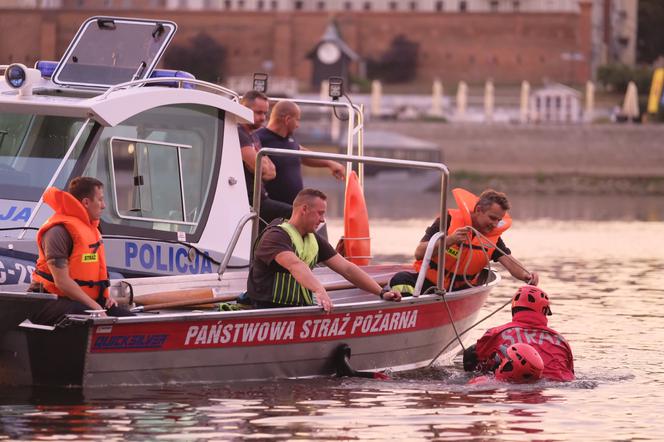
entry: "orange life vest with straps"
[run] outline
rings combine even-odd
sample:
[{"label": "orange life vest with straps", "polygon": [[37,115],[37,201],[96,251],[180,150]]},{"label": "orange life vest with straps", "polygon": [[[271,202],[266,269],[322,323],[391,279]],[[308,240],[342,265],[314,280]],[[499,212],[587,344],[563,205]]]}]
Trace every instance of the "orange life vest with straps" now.
[{"label": "orange life vest with straps", "polygon": [[[502,233],[510,227],[512,222],[511,217],[506,213],[499,225],[488,234],[484,235],[486,239],[473,235],[470,245],[467,240],[462,243],[463,247],[460,254],[460,245],[449,246],[445,253],[445,276],[444,281],[445,289],[449,291],[454,272],[457,271],[454,281],[454,290],[466,285],[466,280],[473,284],[477,281],[480,271],[486,266],[496,247],[497,242]],[[450,224],[447,229],[448,233],[453,233],[459,228],[472,225],[471,214],[480,198],[466,190],[457,187],[452,192],[458,207],[448,211],[451,218]],[[426,276],[429,281],[436,284],[438,276],[438,254],[434,252]],[[422,260],[416,260],[413,265],[418,273],[422,266]],[[441,243],[446,239],[442,236]]]},{"label": "orange life vest with straps", "polygon": [[32,275],[32,280],[41,283],[48,292],[60,296],[64,296],[55,284],[46,261],[45,253],[42,247],[42,239],[45,232],[56,225],[63,225],[71,236],[73,243],[73,248],[68,260],[69,275],[82,289],[89,297],[95,300],[99,299],[100,295],[107,298],[109,282],[105,258],[104,246],[98,227],[99,221],[91,221],[85,208],[74,196],[67,192],[51,187],[44,192],[43,200],[56,212],[41,227],[37,234],[37,242],[39,254],[35,270]]}]

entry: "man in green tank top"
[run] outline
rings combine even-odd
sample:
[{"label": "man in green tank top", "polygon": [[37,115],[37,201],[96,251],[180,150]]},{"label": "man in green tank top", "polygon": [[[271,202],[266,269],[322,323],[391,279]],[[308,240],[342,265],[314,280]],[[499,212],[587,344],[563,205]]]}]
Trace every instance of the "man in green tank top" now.
[{"label": "man in green tank top", "polygon": [[327,198],[325,194],[318,190],[305,188],[298,193],[293,203],[293,210],[290,220],[275,220],[266,228],[257,243],[247,285],[247,293],[254,306],[259,308],[319,305],[327,312],[332,310],[332,302],[323,284],[317,279],[312,270],[318,263],[322,263],[342,276],[356,287],[376,295],[386,300],[400,301],[401,297],[399,292],[382,289],[366,272],[337,253],[327,241],[315,233],[319,225],[325,221]]}]

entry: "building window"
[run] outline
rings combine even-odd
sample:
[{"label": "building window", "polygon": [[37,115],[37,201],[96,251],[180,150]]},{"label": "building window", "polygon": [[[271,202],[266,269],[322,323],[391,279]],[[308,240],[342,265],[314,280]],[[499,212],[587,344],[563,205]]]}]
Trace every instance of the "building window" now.
[{"label": "building window", "polygon": [[493,12],[498,12],[499,7],[499,3],[498,0],[492,0],[490,3],[490,11]]},{"label": "building window", "polygon": [[265,6],[264,2],[263,0],[259,0],[258,2],[257,0],[257,10],[263,10]]},{"label": "building window", "polygon": [[467,12],[467,2],[462,0],[462,1],[459,2],[459,11],[462,12]]},{"label": "building window", "polygon": [[398,8],[397,2],[393,1],[389,3],[389,9],[392,11],[396,11]]},{"label": "building window", "polygon": [[325,2],[323,1],[319,1],[317,5],[317,9],[320,11],[326,10],[325,9]]},{"label": "building window", "polygon": [[435,4],[435,10],[438,12],[442,12],[444,9],[444,2],[442,1],[437,1]]},{"label": "building window", "polygon": [[224,8],[228,10],[229,10],[233,7],[232,6],[231,0],[225,0],[224,4]]},{"label": "building window", "polygon": [[348,1],[344,3],[344,9],[348,11],[352,10],[352,2]]},{"label": "building window", "polygon": [[276,10],[278,6],[278,4],[276,0],[275,1],[271,1],[271,8],[272,10]]},{"label": "building window", "polygon": [[514,0],[512,4],[513,8],[513,11],[517,12],[520,11],[520,7],[521,5],[519,0]]},{"label": "building window", "polygon": [[303,1],[296,1],[294,4],[294,9],[297,10],[302,10],[303,8]]},{"label": "building window", "polygon": [[410,5],[410,10],[412,11],[416,11],[417,9],[417,3],[415,1],[411,1],[409,7]]},{"label": "building window", "polygon": [[363,6],[363,9],[366,11],[370,11],[371,9],[371,2],[365,2]]},{"label": "building window", "polygon": [[245,4],[244,0],[238,0],[237,4],[237,8],[240,10],[244,9]]}]

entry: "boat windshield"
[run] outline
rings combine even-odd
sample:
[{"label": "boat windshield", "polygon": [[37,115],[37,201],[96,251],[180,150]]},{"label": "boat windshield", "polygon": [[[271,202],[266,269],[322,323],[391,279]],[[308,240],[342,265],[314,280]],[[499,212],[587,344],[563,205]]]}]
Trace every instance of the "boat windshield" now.
[{"label": "boat windshield", "polygon": [[[21,114],[1,112],[0,117],[0,199],[31,201],[38,201],[53,176],[71,144],[75,139],[86,120],[75,118],[43,115]],[[54,184],[62,188],[72,170],[92,127],[92,123],[89,123]]]}]

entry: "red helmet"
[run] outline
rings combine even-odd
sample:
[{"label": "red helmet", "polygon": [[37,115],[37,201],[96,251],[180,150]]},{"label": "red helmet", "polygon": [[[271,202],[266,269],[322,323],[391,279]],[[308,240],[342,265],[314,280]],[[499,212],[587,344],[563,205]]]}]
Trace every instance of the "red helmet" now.
[{"label": "red helmet", "polygon": [[513,313],[515,308],[520,307],[524,308],[546,315],[550,315],[552,314],[548,297],[546,293],[538,287],[530,285],[526,285],[519,288],[512,299],[511,306]]},{"label": "red helmet", "polygon": [[507,352],[507,356],[503,357],[502,361],[495,373],[496,379],[500,381],[519,383],[527,383],[537,381],[541,377],[544,366],[543,360],[535,348],[525,343],[518,343],[508,347]]}]

